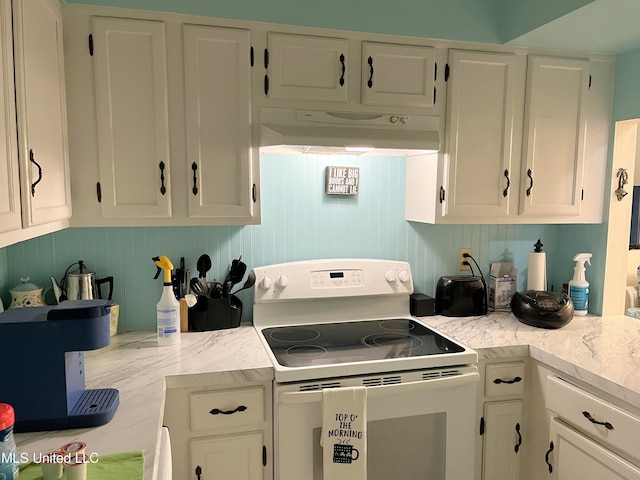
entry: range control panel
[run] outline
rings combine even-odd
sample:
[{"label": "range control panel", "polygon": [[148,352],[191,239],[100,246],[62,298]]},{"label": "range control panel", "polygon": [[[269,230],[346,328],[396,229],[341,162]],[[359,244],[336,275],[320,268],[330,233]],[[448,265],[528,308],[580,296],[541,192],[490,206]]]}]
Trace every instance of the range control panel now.
[{"label": "range control panel", "polygon": [[413,285],[410,267],[407,262],[373,259],[328,259],[286,263],[256,268],[255,303],[283,300],[310,299],[374,295],[407,295],[413,293]]},{"label": "range control panel", "polygon": [[344,286],[344,287],[364,285],[364,272],[360,269],[351,269],[347,270],[335,270],[313,271],[311,273],[311,288],[332,288]]}]

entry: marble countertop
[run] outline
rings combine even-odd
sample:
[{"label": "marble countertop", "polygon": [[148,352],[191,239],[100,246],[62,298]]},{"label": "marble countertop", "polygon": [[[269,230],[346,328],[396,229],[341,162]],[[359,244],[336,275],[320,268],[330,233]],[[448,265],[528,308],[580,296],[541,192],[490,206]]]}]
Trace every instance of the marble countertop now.
[{"label": "marble countertop", "polygon": [[478,351],[481,358],[529,355],[535,359],[603,391],[631,405],[640,408],[640,320],[623,315],[602,317],[590,316],[574,316],[570,323],[559,329],[541,329],[520,323],[511,313],[494,312],[487,316],[457,318],[437,316],[419,318],[423,323]]},{"label": "marble countertop", "polygon": [[[143,449],[145,458],[145,480],[153,480],[157,468],[160,430],[163,415],[165,389],[247,381],[269,381],[274,377],[271,363],[253,327],[244,326],[239,328],[209,332],[183,334],[180,346],[158,347],[153,332],[131,332],[113,337],[110,347],[85,353],[87,388],[116,387],[120,393],[120,404],[114,418],[106,425],[94,428],[47,432],[24,433],[16,435],[18,450],[29,455],[47,452],[70,441],[83,441],[88,444],[87,451],[102,455]],[[482,317],[420,317],[419,321],[478,351],[480,358],[497,358],[527,355],[606,392],[640,409],[640,320],[625,316],[597,317],[574,317],[571,323],[558,330],[539,329],[522,324],[510,313],[492,313]]]}]

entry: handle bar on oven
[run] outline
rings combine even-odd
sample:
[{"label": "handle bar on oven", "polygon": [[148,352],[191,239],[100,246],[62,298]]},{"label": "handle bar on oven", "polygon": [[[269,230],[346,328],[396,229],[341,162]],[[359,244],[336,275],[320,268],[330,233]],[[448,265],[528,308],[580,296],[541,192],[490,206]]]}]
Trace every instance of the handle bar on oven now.
[{"label": "handle bar on oven", "polygon": [[[416,392],[426,392],[446,388],[450,388],[477,382],[481,379],[478,371],[471,373],[464,373],[456,376],[433,379],[397,384],[367,387],[367,397],[382,397],[386,395],[398,395]],[[279,394],[279,402],[285,404],[297,404],[318,402],[322,402],[322,390],[305,392],[284,392]]]}]

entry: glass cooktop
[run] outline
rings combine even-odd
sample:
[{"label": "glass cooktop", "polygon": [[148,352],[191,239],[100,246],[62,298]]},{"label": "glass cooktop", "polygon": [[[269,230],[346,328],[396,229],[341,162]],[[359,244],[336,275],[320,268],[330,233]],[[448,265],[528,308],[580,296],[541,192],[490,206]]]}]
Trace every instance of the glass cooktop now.
[{"label": "glass cooktop", "polygon": [[316,365],[327,365],[343,363],[375,361],[391,359],[438,355],[463,352],[464,348],[412,319],[385,319],[308,325],[265,328],[262,333],[279,364],[286,367],[300,367]]}]

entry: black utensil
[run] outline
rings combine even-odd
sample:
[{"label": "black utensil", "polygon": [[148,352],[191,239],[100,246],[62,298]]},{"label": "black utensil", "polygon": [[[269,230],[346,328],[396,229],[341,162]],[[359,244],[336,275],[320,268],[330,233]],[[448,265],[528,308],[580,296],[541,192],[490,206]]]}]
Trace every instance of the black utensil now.
[{"label": "black utensil", "polygon": [[206,292],[208,289],[206,278],[206,273],[211,269],[212,263],[211,258],[206,254],[202,254],[198,259],[196,264],[199,275],[199,280],[203,288]]},{"label": "black utensil", "polygon": [[191,279],[190,284],[191,291],[197,295],[198,296],[203,296],[207,298],[212,299],[211,298],[206,289],[204,288],[200,279],[195,277]]},{"label": "black utensil", "polygon": [[240,288],[231,294],[235,295],[239,292],[250,288],[254,286],[256,279],[256,275],[253,269],[248,273],[247,279],[241,288]]}]

